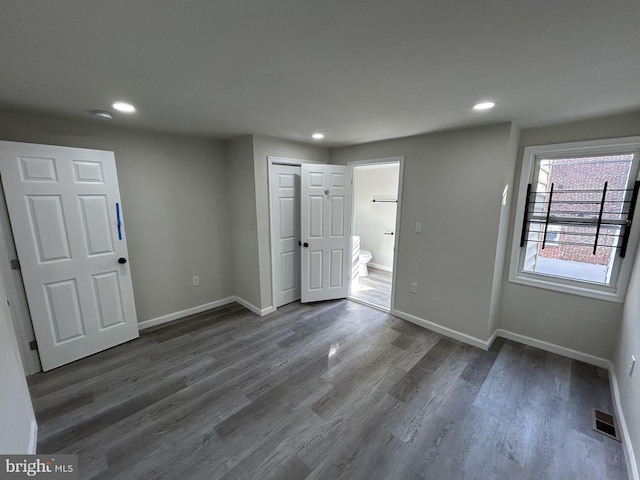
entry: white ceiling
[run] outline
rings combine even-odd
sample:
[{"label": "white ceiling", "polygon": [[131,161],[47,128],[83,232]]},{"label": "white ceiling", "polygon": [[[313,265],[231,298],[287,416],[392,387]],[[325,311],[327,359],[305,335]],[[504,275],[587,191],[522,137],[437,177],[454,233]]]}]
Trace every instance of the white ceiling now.
[{"label": "white ceiling", "polygon": [[[322,130],[327,145],[349,144],[511,119],[524,127],[582,118],[640,107],[640,0],[115,0],[0,0],[0,107],[90,119],[91,109],[109,109],[112,102],[123,98],[138,106],[135,115],[116,114],[112,124],[219,137],[253,133],[311,142],[310,133]],[[476,100],[495,99],[500,103],[492,112],[475,112],[470,109]]]}]

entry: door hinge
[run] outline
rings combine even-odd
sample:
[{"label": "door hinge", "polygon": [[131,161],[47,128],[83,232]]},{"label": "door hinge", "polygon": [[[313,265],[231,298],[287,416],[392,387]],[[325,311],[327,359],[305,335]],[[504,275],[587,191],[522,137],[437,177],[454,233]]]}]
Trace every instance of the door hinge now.
[{"label": "door hinge", "polygon": [[32,340],[34,341],[29,342],[29,346],[30,350],[38,350],[38,345],[36,340]]},{"label": "door hinge", "polygon": [[16,270],[20,270],[20,263],[19,259],[13,259],[10,261],[11,269]]}]

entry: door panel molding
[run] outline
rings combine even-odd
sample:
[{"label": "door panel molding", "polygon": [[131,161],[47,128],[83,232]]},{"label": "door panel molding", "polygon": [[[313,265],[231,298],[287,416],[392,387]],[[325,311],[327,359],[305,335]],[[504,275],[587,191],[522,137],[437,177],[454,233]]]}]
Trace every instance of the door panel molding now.
[{"label": "door panel molding", "polygon": [[340,165],[318,165],[302,165],[301,186],[301,238],[302,244],[301,271],[302,282],[301,301],[306,302],[345,298],[349,295],[349,283],[351,272],[350,263],[345,260],[351,257],[351,196],[352,178],[351,167]]}]

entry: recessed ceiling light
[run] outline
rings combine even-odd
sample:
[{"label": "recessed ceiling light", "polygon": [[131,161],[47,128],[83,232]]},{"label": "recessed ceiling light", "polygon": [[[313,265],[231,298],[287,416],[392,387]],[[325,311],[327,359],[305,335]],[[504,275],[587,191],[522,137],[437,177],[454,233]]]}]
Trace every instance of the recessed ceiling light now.
[{"label": "recessed ceiling light", "polygon": [[115,102],[112,106],[114,107],[113,108],[121,112],[128,113],[136,112],[134,111],[136,110],[134,106],[128,103],[124,102]]},{"label": "recessed ceiling light", "polygon": [[312,138],[318,140],[320,140],[324,138],[324,134],[320,133],[314,133],[313,135],[312,133]]},{"label": "recessed ceiling light", "polygon": [[489,101],[485,102],[481,102],[474,105],[473,108],[475,110],[485,110],[493,108],[497,105],[497,103],[492,101]]},{"label": "recessed ceiling light", "polygon": [[112,116],[111,112],[102,110],[92,110],[92,114],[97,117],[104,119],[112,119]]}]

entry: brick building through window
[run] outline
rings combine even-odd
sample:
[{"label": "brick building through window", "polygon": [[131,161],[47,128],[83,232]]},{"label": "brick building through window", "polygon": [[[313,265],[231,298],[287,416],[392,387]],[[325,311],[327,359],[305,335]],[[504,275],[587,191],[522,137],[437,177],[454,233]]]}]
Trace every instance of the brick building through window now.
[{"label": "brick building through window", "polygon": [[[552,213],[557,216],[595,218],[599,215],[604,187],[606,181],[607,189],[603,211],[603,219],[623,219],[625,207],[623,202],[628,184],[633,162],[633,154],[622,154],[591,157],[544,159],[540,160],[540,171],[538,179],[538,198],[548,201],[552,183],[554,188]],[[588,279],[605,281],[607,277],[620,239],[620,227],[604,227],[600,233],[595,255],[593,249],[596,226],[548,225],[546,235],[546,242],[537,244],[536,271],[557,270],[563,267],[568,270],[581,270]],[[578,265],[562,265],[556,261],[571,262]],[[546,205],[539,205],[539,211],[545,213]]]},{"label": "brick building through window", "polygon": [[640,136],[584,142],[526,147],[524,152],[516,219],[521,234],[514,237],[509,278],[512,282],[613,301],[620,301],[624,298],[640,233],[632,223],[633,213],[631,207],[640,185],[637,181],[640,157]]}]

